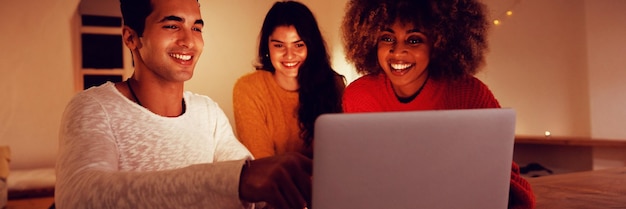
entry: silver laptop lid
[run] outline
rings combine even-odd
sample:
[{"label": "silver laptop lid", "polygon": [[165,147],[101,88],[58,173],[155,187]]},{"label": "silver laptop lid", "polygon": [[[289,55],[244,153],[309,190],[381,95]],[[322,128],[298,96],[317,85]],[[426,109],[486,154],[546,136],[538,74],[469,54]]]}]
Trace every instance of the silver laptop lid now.
[{"label": "silver laptop lid", "polygon": [[366,113],[329,114],[320,116],[316,122],[314,147],[313,182],[313,207],[317,209],[345,209],[349,208],[370,209],[459,208],[503,209],[507,207],[514,138],[515,120],[515,111],[511,109],[473,109],[469,110],[454,110]]}]

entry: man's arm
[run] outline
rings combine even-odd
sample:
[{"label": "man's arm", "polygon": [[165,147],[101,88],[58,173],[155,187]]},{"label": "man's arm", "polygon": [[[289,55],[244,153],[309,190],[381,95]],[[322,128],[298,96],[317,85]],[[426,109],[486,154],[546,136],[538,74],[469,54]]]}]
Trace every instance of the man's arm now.
[{"label": "man's arm", "polygon": [[[80,96],[69,104],[63,117],[59,141],[59,153],[57,163],[57,182],[55,190],[55,200],[57,208],[214,208],[242,208],[238,195],[238,185],[240,172],[245,160],[228,161],[206,164],[199,164],[175,169],[156,171],[120,171],[118,163],[120,157],[114,133],[111,129],[108,114],[96,99],[86,96]],[[151,158],[145,158],[145,163],[150,163]]]},{"label": "man's arm", "polygon": [[267,202],[272,208],[283,209],[304,208],[311,205],[312,189],[312,160],[298,153],[290,153],[286,154],[263,158],[251,161],[242,168],[239,187],[239,195],[242,200],[250,202]]}]

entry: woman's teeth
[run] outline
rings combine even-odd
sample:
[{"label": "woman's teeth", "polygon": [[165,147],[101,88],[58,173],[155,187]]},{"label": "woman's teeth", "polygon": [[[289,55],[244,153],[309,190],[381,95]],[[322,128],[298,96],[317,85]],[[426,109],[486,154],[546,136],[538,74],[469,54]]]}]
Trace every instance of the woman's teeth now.
[{"label": "woman's teeth", "polygon": [[412,64],[391,64],[391,68],[395,70],[403,70],[408,68],[412,66]]},{"label": "woman's teeth", "polygon": [[284,65],[288,67],[292,67],[298,64],[298,62],[290,62],[288,63],[283,63]]}]

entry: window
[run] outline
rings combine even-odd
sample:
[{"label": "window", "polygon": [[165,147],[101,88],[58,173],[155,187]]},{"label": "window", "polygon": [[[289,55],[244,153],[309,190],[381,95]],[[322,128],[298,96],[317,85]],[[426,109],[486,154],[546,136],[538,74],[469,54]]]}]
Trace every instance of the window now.
[{"label": "window", "polygon": [[75,87],[77,92],[91,87],[100,85],[108,81],[117,82],[127,79],[132,73],[132,59],[129,51],[124,45],[122,38],[122,21],[121,17],[102,16],[94,15],[80,15],[78,26],[78,34],[76,42],[77,68],[75,75],[76,84]]}]

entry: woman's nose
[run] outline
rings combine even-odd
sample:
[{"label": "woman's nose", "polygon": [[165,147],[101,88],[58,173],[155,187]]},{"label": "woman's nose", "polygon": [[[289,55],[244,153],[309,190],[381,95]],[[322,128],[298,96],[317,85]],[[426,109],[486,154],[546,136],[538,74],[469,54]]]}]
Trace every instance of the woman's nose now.
[{"label": "woman's nose", "polygon": [[294,57],[295,56],[294,52],[295,54],[295,50],[293,48],[289,47],[287,47],[284,55],[285,58],[290,59]]},{"label": "woman's nose", "polygon": [[391,53],[396,53],[401,54],[407,52],[407,45],[405,43],[401,42],[397,42],[391,47],[390,52]]}]

